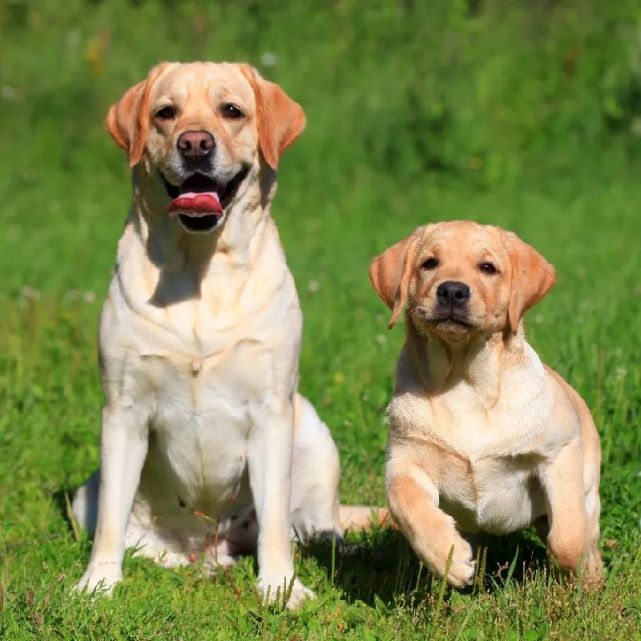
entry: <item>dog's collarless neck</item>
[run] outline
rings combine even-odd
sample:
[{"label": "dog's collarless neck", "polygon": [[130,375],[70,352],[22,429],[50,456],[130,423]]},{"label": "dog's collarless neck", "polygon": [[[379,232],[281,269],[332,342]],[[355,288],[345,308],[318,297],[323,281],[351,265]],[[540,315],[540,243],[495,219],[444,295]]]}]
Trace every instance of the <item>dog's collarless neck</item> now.
[{"label": "dog's collarless neck", "polygon": [[[434,337],[427,338],[419,335],[413,326],[408,329],[406,348],[414,371],[427,395],[442,394],[460,384],[468,385],[483,401],[483,405],[489,408],[496,402],[499,394],[498,383],[505,360],[508,356],[504,342],[500,333],[487,337],[482,337],[460,346],[451,346],[441,339]],[[518,346],[509,346],[518,351]]]}]

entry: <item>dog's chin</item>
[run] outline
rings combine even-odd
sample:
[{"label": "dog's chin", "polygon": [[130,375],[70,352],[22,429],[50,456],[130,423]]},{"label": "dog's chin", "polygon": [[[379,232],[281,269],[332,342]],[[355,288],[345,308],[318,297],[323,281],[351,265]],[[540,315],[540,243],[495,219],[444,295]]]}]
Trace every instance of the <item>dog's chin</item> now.
[{"label": "dog's chin", "polygon": [[437,335],[447,341],[453,341],[457,342],[465,339],[475,333],[478,328],[466,317],[452,315],[448,316],[441,316],[427,317],[422,320],[426,331]]},{"label": "dog's chin", "polygon": [[177,218],[182,228],[189,233],[200,234],[208,234],[212,232],[218,227],[222,227],[225,218],[225,214],[220,215],[216,214],[205,214],[195,215],[185,212],[177,214]]}]

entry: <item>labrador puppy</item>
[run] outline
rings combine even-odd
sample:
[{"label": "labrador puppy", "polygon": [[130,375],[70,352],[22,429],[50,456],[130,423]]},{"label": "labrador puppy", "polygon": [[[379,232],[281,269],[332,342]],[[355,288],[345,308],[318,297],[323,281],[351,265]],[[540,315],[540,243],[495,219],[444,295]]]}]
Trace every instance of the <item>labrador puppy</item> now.
[{"label": "labrador puppy", "polygon": [[503,535],[536,523],[546,538],[549,551],[563,571],[582,572],[597,580],[603,568],[598,548],[600,452],[599,438],[590,413],[582,398],[554,371],[543,364],[525,338],[522,320],[524,313],[546,295],[555,282],[555,269],[538,253],[512,233],[472,222],[459,221],[425,225],[371,261],[370,280],[380,298],[392,311],[390,328],[406,308],[406,341],[397,364],[395,392],[388,409],[390,427],[386,473],[386,488],[391,512],[417,554],[433,572],[444,576],[451,585],[461,587],[472,583],[476,567],[468,535],[482,531]]},{"label": "labrador puppy", "polygon": [[369,521],[369,508],[345,508],[339,513],[338,495],[339,463],[335,444],[311,404],[297,393],[302,317],[296,291],[270,211],[280,157],[306,126],[304,111],[280,87],[262,78],[254,69],[244,64],[161,63],[111,107],[106,120],[109,134],[126,153],[133,172],[133,195],[101,321],[99,336],[100,372],[106,400],[102,421],[101,468],[77,493],[73,506],[76,517],[95,537],[89,564],[78,588],[111,590],[122,577],[123,553],[128,546],[170,568],[199,558],[213,566],[233,563],[239,554],[256,551],[259,567],[258,588],[272,599],[291,586],[290,608],[312,593],[295,578],[290,543],[292,536],[307,539],[323,533],[340,536],[344,526],[360,527]]}]

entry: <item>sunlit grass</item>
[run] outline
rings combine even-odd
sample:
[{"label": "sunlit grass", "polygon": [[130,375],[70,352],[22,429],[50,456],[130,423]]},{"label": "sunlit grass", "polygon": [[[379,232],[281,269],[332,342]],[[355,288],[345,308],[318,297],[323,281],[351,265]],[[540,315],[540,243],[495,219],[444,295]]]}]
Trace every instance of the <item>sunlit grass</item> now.
[{"label": "sunlit grass", "polygon": [[[395,5],[365,12],[347,1],[328,11],[307,12],[302,5],[265,9],[262,3],[231,3],[206,10],[192,3],[95,3],[72,0],[64,4],[11,2],[2,7],[0,86],[3,152],[0,156],[0,539],[0,638],[12,639],[314,639],[607,640],[640,638],[641,402],[641,302],[639,236],[640,170],[634,154],[616,138],[577,154],[576,142],[545,142],[546,153],[513,159],[507,139],[499,144],[499,160],[480,156],[470,164],[465,144],[450,137],[426,140],[429,149],[459,144],[461,160],[443,169],[408,144],[431,124],[420,121],[407,130],[408,76],[419,88],[415,100],[432,100],[435,82],[421,75],[420,46],[439,56],[444,43],[425,42],[397,17]],[[263,607],[254,591],[256,565],[250,557],[228,572],[206,578],[195,567],[174,572],[128,557],[124,581],[111,600],[91,601],[68,592],[87,561],[91,543],[69,523],[65,498],[97,465],[101,399],[96,366],[96,326],[130,196],[125,160],[102,129],[105,107],[162,58],[247,59],[283,85],[306,106],[309,130],[284,158],[274,212],[306,315],[300,385],[332,430],[342,455],[342,497],[347,502],[382,504],[386,431],[384,419],[403,328],[387,332],[387,312],[370,288],[366,271],[371,257],[421,224],[439,219],[470,218],[514,229],[558,267],[557,288],[527,316],[529,338],[540,354],[578,389],[593,409],[603,445],[602,541],[607,577],[602,591],[560,581],[546,559],[544,548],[531,531],[501,539],[487,537],[486,571],[472,592],[450,592],[421,566],[402,537],[391,530],[351,536],[345,553],[325,545],[297,551],[297,572],[320,597],[295,614]],[[465,74],[459,70],[442,91],[466,99]],[[5,18],[8,7],[27,16],[25,25],[9,24]],[[496,175],[487,162],[508,165]]]}]

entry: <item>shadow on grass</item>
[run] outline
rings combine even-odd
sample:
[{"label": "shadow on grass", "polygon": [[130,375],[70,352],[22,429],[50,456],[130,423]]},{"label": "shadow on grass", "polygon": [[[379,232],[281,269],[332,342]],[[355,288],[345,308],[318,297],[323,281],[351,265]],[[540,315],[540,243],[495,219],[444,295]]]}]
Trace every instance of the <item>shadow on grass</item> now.
[{"label": "shadow on grass", "polygon": [[55,507],[59,512],[63,518],[70,534],[78,543],[82,538],[87,538],[86,532],[78,524],[72,511],[72,502],[78,487],[62,487],[56,491],[51,495],[51,499]]},{"label": "shadow on grass", "polygon": [[[301,555],[313,557],[324,570],[332,582],[343,591],[345,599],[351,603],[359,601],[374,607],[381,603],[391,607],[400,599],[407,602],[424,600],[434,593],[432,582],[434,578],[421,563],[405,538],[399,531],[383,528],[356,535],[350,535],[343,549],[333,549],[332,542],[324,541],[301,547]],[[549,566],[547,551],[531,528],[506,536],[498,537],[484,534],[479,536],[476,542],[481,554],[485,556],[485,565],[482,590],[491,593],[501,589],[508,575],[512,581],[521,582],[534,571],[541,571]],[[77,524],[71,513],[71,502],[75,489],[62,488],[51,495],[53,503],[66,521],[69,533],[77,542],[85,544],[89,541],[87,535]],[[472,592],[472,587],[463,592]]]},{"label": "shadow on grass", "polygon": [[[360,537],[354,542],[353,536],[343,551],[337,549],[332,562],[332,543],[320,543],[305,547],[302,554],[313,556],[330,576],[334,567],[334,583],[343,590],[348,602],[361,601],[373,607],[379,600],[391,606],[399,597],[407,601],[412,599],[421,600],[432,593],[432,575],[422,565],[405,538],[400,532],[389,529],[382,529]],[[511,569],[511,580],[521,582],[534,571],[548,567],[548,559],[546,550],[533,531],[525,530],[508,536],[498,537],[482,534],[478,541],[479,548],[485,556],[485,570],[483,580],[483,591],[492,592],[502,588]]]}]

